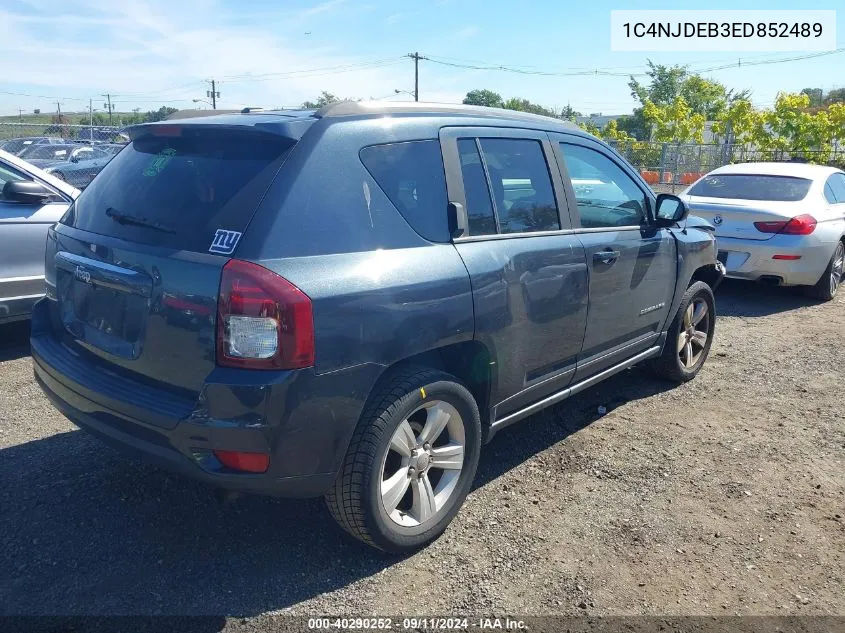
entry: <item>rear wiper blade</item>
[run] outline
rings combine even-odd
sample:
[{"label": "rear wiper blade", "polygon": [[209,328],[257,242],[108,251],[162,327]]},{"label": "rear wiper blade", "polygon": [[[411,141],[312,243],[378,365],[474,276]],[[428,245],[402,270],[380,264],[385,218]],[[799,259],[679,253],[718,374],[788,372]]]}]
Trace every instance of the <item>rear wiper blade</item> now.
[{"label": "rear wiper blade", "polygon": [[112,207],[106,208],[106,215],[110,217],[117,222],[121,224],[129,224],[153,229],[158,231],[172,234],[176,233],[175,229],[162,223],[144,218],[122,213]]}]

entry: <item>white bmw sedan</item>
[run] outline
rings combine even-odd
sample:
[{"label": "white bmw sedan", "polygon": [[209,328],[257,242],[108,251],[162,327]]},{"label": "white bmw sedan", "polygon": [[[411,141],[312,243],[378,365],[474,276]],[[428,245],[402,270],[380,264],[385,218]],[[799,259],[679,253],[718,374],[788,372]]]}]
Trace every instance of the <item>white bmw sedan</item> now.
[{"label": "white bmw sedan", "polygon": [[811,295],[824,300],[832,300],[842,280],[845,257],[845,173],[837,168],[799,163],[745,163],[721,167],[711,172],[689,187],[681,196],[688,204],[692,214],[708,220],[715,227],[719,260],[725,265],[727,276],[778,285],[804,285]]}]

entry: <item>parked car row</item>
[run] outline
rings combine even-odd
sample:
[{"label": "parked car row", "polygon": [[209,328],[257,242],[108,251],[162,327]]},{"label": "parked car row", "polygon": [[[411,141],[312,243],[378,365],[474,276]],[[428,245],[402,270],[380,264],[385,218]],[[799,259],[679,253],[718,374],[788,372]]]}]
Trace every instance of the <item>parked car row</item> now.
[{"label": "parked car row", "polygon": [[40,170],[2,186],[11,206],[52,207],[62,218],[48,229],[41,249],[46,296],[33,307],[31,348],[36,381],[54,405],[74,423],[118,448],[221,488],[282,496],[324,496],[334,518],[351,535],[385,551],[406,552],[438,538],[459,510],[472,484],[482,446],[502,429],[642,361],[671,382],[692,380],[708,357],[715,330],[714,290],[725,274],[812,286],[817,297],[832,298],[841,278],[845,215],[838,170],[798,165],[737,167],[703,177],[684,196],[656,195],[637,171],[609,146],[566,122],[518,112],[466,106],[336,103],[317,111],[240,113],[139,125],[129,129],[131,140],[80,195]]}]

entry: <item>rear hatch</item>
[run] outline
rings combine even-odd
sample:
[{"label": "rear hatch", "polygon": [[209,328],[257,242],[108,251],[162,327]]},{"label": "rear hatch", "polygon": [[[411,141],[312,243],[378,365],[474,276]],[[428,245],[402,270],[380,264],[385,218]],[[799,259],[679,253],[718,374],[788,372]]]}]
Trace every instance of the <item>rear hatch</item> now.
[{"label": "rear hatch", "polygon": [[277,134],[257,131],[251,126],[179,125],[138,127],[133,141],[106,166],[100,176],[83,192],[51,235],[47,250],[47,281],[55,290],[53,331],[73,352],[95,366],[187,395],[196,395],[215,363],[215,320],[221,270],[234,251],[263,196],[296,141]]},{"label": "rear hatch", "polygon": [[684,196],[692,214],[707,220],[714,226],[716,237],[738,238],[763,241],[771,239],[776,233],[759,231],[755,224],[786,221],[805,212],[803,202],[813,181],[801,178],[767,175],[729,174],[714,174],[704,178],[690,188]]}]

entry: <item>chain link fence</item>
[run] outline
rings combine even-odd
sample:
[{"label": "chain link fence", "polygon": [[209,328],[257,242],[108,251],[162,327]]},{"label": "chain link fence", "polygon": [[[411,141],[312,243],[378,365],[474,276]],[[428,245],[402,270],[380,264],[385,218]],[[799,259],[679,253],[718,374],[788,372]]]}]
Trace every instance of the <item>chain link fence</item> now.
[{"label": "chain link fence", "polygon": [[[27,123],[0,121],[0,149],[16,155],[81,189],[86,186],[128,139],[117,126],[90,125],[48,122],[42,123]],[[796,151],[783,150],[765,151],[727,143],[709,144],[685,144],[632,141],[611,143],[637,169],[656,192],[678,193],[710,171],[727,164],[745,162],[778,162],[797,161],[831,165],[845,169],[845,147],[837,146],[827,151]]]},{"label": "chain link fence", "polygon": [[64,123],[32,123],[0,122],[0,149],[17,156],[80,189],[86,187],[94,177],[123,146],[128,139],[121,133],[120,128],[111,126],[70,124]]},{"label": "chain link fence", "polygon": [[656,192],[673,193],[680,192],[710,171],[728,164],[748,162],[803,162],[835,166],[845,169],[845,147],[836,146],[829,150],[817,151],[762,150],[725,143],[713,144],[692,144],[633,142],[611,143],[628,161],[638,169],[645,180]]}]

